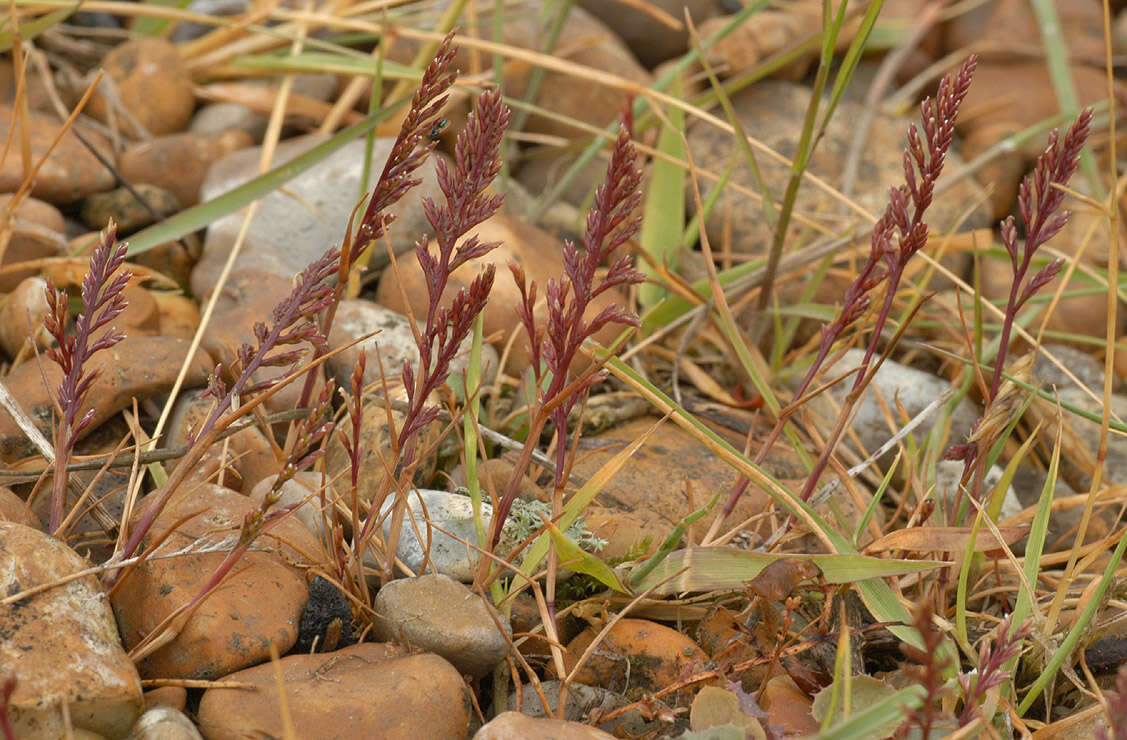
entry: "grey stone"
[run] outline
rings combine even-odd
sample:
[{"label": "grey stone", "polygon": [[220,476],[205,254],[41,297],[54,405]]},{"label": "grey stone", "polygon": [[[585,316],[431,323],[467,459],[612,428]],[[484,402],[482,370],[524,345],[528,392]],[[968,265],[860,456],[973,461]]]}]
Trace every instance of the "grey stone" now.
[{"label": "grey stone", "polygon": [[[471,582],[480,557],[478,552],[464,544],[462,540],[477,543],[477,534],[474,524],[471,500],[468,496],[436,490],[418,489],[408,493],[408,508],[398,542],[397,557],[414,572],[420,573],[426,570],[432,570],[464,582]],[[394,494],[388,496],[380,510],[385,540],[391,535],[391,512],[396,498]],[[487,530],[492,518],[492,506],[484,501],[481,506],[481,515]],[[429,543],[429,559],[427,553],[424,543]]]},{"label": "grey stone", "polygon": [[[964,470],[964,462],[953,460],[940,460],[936,466],[935,497],[949,504],[957,499],[958,485]],[[1024,507],[1012,484],[1007,489],[1002,502],[999,521],[1003,521],[1021,512]],[[1004,472],[1001,466],[993,465],[987,472],[984,479],[984,493],[989,493],[1001,479]]]},{"label": "grey stone", "polygon": [[527,740],[534,737],[543,740],[611,740],[614,736],[596,728],[577,722],[547,718],[535,718],[516,712],[504,712],[491,720],[474,734],[473,740]]},{"label": "grey stone", "polygon": [[[350,389],[352,371],[361,354],[365,355],[365,369],[363,380],[366,387],[381,382],[381,368],[391,386],[399,383],[404,363],[408,363],[417,373],[419,364],[419,350],[407,316],[373,302],[361,300],[343,300],[338,308],[329,339],[330,350],[337,350],[352,344],[328,359],[329,372],[336,380],[338,388]],[[495,376],[499,361],[496,351],[489,345],[483,345],[483,384],[489,384]],[[467,337],[451,365],[451,372],[463,376],[468,365],[472,338]],[[359,343],[354,342],[373,333],[379,332]]]},{"label": "grey stone", "polygon": [[[623,696],[604,688],[578,683],[570,683],[568,689],[564,719],[579,722],[586,721],[594,710],[602,714],[607,714],[624,706],[629,703]],[[653,729],[637,710],[632,710],[607,722],[598,724],[599,729],[612,733],[619,733],[625,736],[640,736]],[[519,709],[521,713],[533,717],[545,717],[549,716],[536,692],[526,688],[522,693],[522,699]],[[549,705],[551,716],[556,716],[560,691],[560,680],[547,680],[541,682],[540,687]],[[509,707],[517,707],[516,691],[509,696]]]},{"label": "grey stone", "polygon": [[[259,200],[259,206],[233,270],[251,267],[290,279],[328,249],[341,244],[352,213],[358,202],[365,142],[356,139]],[[422,195],[440,199],[433,164],[427,163],[417,172],[423,183],[408,193],[392,210],[396,218],[386,237],[397,254],[412,248],[416,240],[431,234],[422,206]],[[213,288],[240,229],[245,213],[241,210],[214,222],[208,229],[202,257],[192,273],[191,286],[196,295],[203,296]],[[257,177],[260,147],[236,151],[214,164],[201,187],[201,202],[206,202]],[[296,158],[326,140],[324,136],[312,135],[296,138],[279,145],[274,161],[274,167]],[[377,139],[372,158],[372,173],[379,173],[392,147],[392,139]],[[386,255],[382,239],[375,255]]]},{"label": "grey stone", "polygon": [[443,575],[424,575],[418,577],[395,580],[381,588],[374,600],[375,619],[374,632],[379,640],[401,642],[413,647],[423,648],[448,660],[462,673],[481,678],[508,654],[512,635],[511,628],[489,603],[461,583]]},{"label": "grey stone", "polygon": [[[873,452],[893,436],[881,404],[876,397],[878,392],[888,408],[894,411],[898,402],[911,419],[949,389],[950,384],[945,380],[923,371],[903,365],[892,360],[885,360],[859,404],[852,426],[867,454]],[[979,411],[969,400],[963,399],[954,409],[949,438],[951,444],[963,443],[979,417]],[[832,423],[854,380],[851,375],[829,389],[828,395],[833,401],[832,406],[823,399],[814,399],[813,407],[824,421]],[[859,366],[864,356],[864,350],[850,349],[844,353],[843,357],[822,375],[823,378],[833,378]],[[911,432],[916,440],[922,440],[930,431],[939,416],[941,406]]]},{"label": "grey stone", "polygon": [[[1102,394],[1105,375],[1103,363],[1088,353],[1067,345],[1055,344],[1046,344],[1043,348],[1069,370],[1082,384],[1098,394]],[[1038,351],[1034,363],[1033,374],[1042,387],[1050,391],[1054,385],[1058,388],[1075,387],[1075,382],[1064,373],[1061,368],[1042,353]]]}]

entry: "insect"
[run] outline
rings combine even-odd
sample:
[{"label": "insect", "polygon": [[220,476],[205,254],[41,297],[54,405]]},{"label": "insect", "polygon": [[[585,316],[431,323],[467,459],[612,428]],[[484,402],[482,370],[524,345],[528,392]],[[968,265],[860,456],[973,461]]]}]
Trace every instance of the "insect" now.
[{"label": "insect", "polygon": [[449,120],[444,118],[437,121],[432,128],[428,135],[428,139],[433,142],[437,142],[442,134],[449,124]]}]

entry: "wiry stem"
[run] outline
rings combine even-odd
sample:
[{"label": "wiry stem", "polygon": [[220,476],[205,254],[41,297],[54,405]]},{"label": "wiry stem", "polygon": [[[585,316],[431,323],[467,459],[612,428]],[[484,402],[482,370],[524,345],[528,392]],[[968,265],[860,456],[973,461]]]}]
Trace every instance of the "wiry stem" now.
[{"label": "wiry stem", "polygon": [[[419,369],[417,374],[406,361],[402,369],[402,380],[408,396],[408,408],[397,437],[398,463],[395,470],[409,478],[417,459],[417,434],[437,417],[439,408],[428,405],[431,394],[446,381],[458,349],[471,330],[476,316],[485,308],[496,272],[491,264],[482,270],[467,287],[458,291],[447,308],[441,305],[451,274],[461,266],[486,254],[497,246],[498,242],[481,242],[476,235],[462,240],[469,231],[496,213],[503,201],[503,196],[487,192],[501,168],[500,145],[511,114],[499,91],[488,91],[479,96],[456,142],[453,170],[442,160],[436,162],[437,178],[445,200],[441,205],[428,198],[424,200],[424,211],[436,234],[437,254],[432,254],[429,240],[416,244],[416,255],[426,281],[428,304],[425,326],[416,338],[419,351]],[[391,573],[406,506],[405,496],[398,496],[392,516],[385,560],[385,573]],[[378,517],[379,505],[374,505],[358,541],[363,543]]]},{"label": "wiry stem", "polygon": [[[641,223],[636,211],[641,199],[639,188],[641,177],[636,165],[636,154],[628,129],[622,127],[603,183],[596,191],[594,206],[588,216],[583,252],[569,241],[564,244],[564,268],[568,281],[549,280],[546,291],[548,318],[546,330],[537,326],[534,315],[537,291],[535,283],[529,284],[520,266],[509,265],[522,296],[517,312],[530,341],[531,363],[538,391],[527,442],[494,515],[490,542],[495,547],[499,539],[502,525],[511,507],[541,431],[548,420],[554,421],[557,437],[556,490],[560,489],[566,474],[565,457],[568,449],[567,416],[594,384],[600,382],[606,374],[596,370],[585,374],[578,383],[569,381],[568,374],[583,343],[610,323],[638,326],[638,318],[634,313],[616,305],[606,307],[590,321],[583,319],[588,307],[597,296],[616,287],[642,282],[645,276],[633,269],[629,256],[619,257],[600,279],[596,269],[636,233]],[[545,389],[543,381],[545,369],[552,374]]]},{"label": "wiry stem", "polygon": [[[330,303],[321,318],[320,329],[322,336],[329,336],[337,305],[347,286],[349,272],[366,250],[371,249],[395,217],[388,210],[422,180],[414,175],[437,145],[429,136],[448,100],[448,94],[457,74],[448,70],[456,53],[452,32],[445,37],[425,71],[379,177],[372,191],[355,233],[346,235],[337,272],[336,299]],[[315,378],[311,375],[305,381],[298,408],[307,406],[312,395]],[[325,350],[317,348],[317,357]]]}]

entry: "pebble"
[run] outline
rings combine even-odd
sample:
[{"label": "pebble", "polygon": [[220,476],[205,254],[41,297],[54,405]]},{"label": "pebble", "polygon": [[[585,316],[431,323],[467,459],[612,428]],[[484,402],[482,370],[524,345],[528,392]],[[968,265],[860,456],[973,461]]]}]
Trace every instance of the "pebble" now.
[{"label": "pebble", "polygon": [[163,291],[153,292],[153,297],[157,305],[160,335],[191,340],[200,322],[200,313],[199,306],[193,299],[178,293]]},{"label": "pebble", "polygon": [[[812,92],[807,87],[778,80],[763,80],[732,96],[732,106],[743,125],[776,152],[794,153]],[[903,183],[903,152],[908,121],[877,113],[873,121],[863,165],[859,168],[853,200],[870,213],[884,213],[890,184]],[[730,241],[734,251],[746,254],[764,254],[771,242],[774,230],[764,220],[762,208],[729,186],[720,197],[706,224],[714,248],[727,242],[726,229],[730,227]],[[989,227],[988,197],[972,182],[961,182],[937,197],[927,213],[932,233],[943,233],[955,225],[970,206],[977,206],[959,226],[964,230]],[[807,172],[832,180],[840,176],[863,105],[843,99],[826,131],[825,138],[813,152]],[[732,135],[710,125],[697,125],[690,128],[686,137],[698,168],[722,173],[733,155],[740,156]],[[797,196],[803,212],[833,214],[830,228],[837,234],[843,227],[837,216],[842,204],[805,178]],[[762,154],[756,154],[765,187],[781,193],[790,177],[790,167]],[[748,168],[737,167],[730,181],[758,191]],[[803,236],[810,228],[796,220],[788,227],[795,239]],[[716,183],[702,179],[700,197],[707,201]],[[949,152],[945,172],[957,170],[961,162]],[[689,209],[696,210],[690,196]]]},{"label": "pebble", "polygon": [[724,12],[723,3],[719,0],[655,0],[648,5],[669,15],[681,24],[681,28],[672,28],[644,9],[622,3],[608,3],[597,0],[581,0],[580,5],[618,34],[641,63],[651,68],[666,60],[684,53],[688,48],[689,34],[683,26],[686,10],[697,25]]},{"label": "pebble", "polygon": [[[353,210],[358,203],[365,141],[355,140],[258,201],[258,208],[233,269],[252,268],[289,280],[333,245],[340,245]],[[387,235],[396,254],[412,249],[416,240],[432,232],[422,210],[422,196],[441,198],[432,163],[419,169],[422,184],[408,193],[391,211],[397,216]],[[190,286],[195,294],[203,297],[213,288],[245,217],[242,209],[210,224],[201,259],[193,272]],[[200,199],[205,202],[233,189],[258,176],[259,147],[236,151],[213,164],[201,188]],[[274,160],[275,167],[293,159],[326,140],[324,136],[310,135],[292,139],[279,145]],[[377,139],[373,155],[373,179],[377,177],[392,146],[391,139]],[[386,260],[383,240],[375,253],[375,261]]]},{"label": "pebble", "polygon": [[[249,493],[263,479],[277,473],[278,463],[272,447],[262,431],[256,426],[250,426],[225,439],[227,455],[224,459],[222,446],[208,451],[197,467],[193,480],[202,481],[210,480],[223,465],[224,471],[223,486]],[[170,415],[165,435],[168,445],[185,444],[191,431],[199,429],[210,412],[214,401],[203,389],[194,389],[180,393]]]},{"label": "pebble", "polygon": [[[175,46],[165,39],[152,37],[127,40],[114,48],[103,60],[102,67],[108,80],[112,82],[120,108],[115,106],[115,117],[118,123],[136,137],[174,133],[184,130],[189,123],[195,104],[191,78]],[[102,87],[91,99],[86,110],[89,115],[103,122],[108,122],[110,105]],[[139,131],[131,124],[134,120],[144,129]],[[121,115],[121,108],[129,112],[128,116]]]},{"label": "pebble", "polygon": [[[1041,309],[1034,313],[1029,326],[1039,328],[1043,323],[1048,331],[1094,338],[1102,340],[1106,335],[1109,316],[1106,305],[1106,297],[1101,293],[1083,293],[1063,296],[1045,323],[1047,304],[1039,304]],[[981,271],[979,284],[983,299],[1004,305],[1007,301],[1012,283],[1012,272],[1007,261],[985,263]],[[1066,292],[1085,291],[1092,289],[1092,283],[1074,274],[1062,290]],[[1060,234],[1049,245],[1066,253],[1075,251],[1076,244],[1068,242],[1065,234]],[[1058,276],[1054,281],[1040,291],[1041,295],[1050,295],[1059,288],[1062,277]],[[1117,336],[1127,324],[1122,309],[1117,314],[1116,332]],[[1023,340],[1019,346],[1029,347]]]},{"label": "pebble", "polygon": [[418,577],[393,580],[380,589],[374,600],[375,619],[373,632],[378,640],[398,642],[434,653],[450,661],[461,673],[481,679],[508,654],[512,636],[512,629],[490,604],[463,584],[445,575],[424,575]]},{"label": "pebble", "polygon": [[392,644],[361,643],[329,654],[287,656],[275,664],[267,664],[232,674],[226,680],[255,685],[257,690],[210,688],[203,694],[198,713],[200,728],[209,740],[236,740],[249,737],[283,737],[285,731],[276,688],[279,669],[286,684],[286,707],[295,737],[328,740],[345,740],[362,736],[390,740],[463,740],[468,730],[471,710],[468,693],[457,670],[443,659],[431,654],[405,655],[404,649]]},{"label": "pebble", "polygon": [[[56,205],[63,205],[78,201],[90,194],[111,189],[115,184],[114,177],[78,139],[73,132],[69,132],[51,149],[60,133],[61,125],[56,116],[32,110],[28,114],[30,154],[32,163],[38,162],[50,151],[44,164],[39,170],[31,191],[32,196]],[[0,193],[15,192],[24,180],[22,157],[10,155],[0,165]],[[0,135],[18,142],[22,136],[20,127],[15,123],[12,105],[0,105]],[[82,135],[109,160],[113,161],[112,146],[106,138],[86,128],[81,128]]]},{"label": "pebble", "polygon": [[[95,575],[87,575],[14,603],[0,606],[0,666],[5,666],[5,676],[17,679],[8,706],[8,716],[16,737],[64,737],[64,701],[72,726],[111,737],[124,737],[143,707],[139,674],[122,647],[110,605]],[[22,524],[0,521],[0,593],[11,595],[41,584],[54,582],[91,566],[60,541]]]},{"label": "pebble", "polygon": [[[298,521],[285,518],[258,538],[251,550],[245,553],[222,584],[185,619],[178,620],[179,631],[173,639],[137,664],[145,678],[214,679],[269,659],[271,645],[284,655],[296,642],[301,611],[309,595],[302,567],[317,561],[321,546]],[[198,513],[177,527],[153,555],[123,578],[112,598],[124,640],[131,651],[172,612],[196,597],[236,540],[245,517],[259,507],[247,498],[220,486],[206,484],[186,489],[173,497],[152,528],[148,542],[161,538],[177,521]],[[152,494],[139,504],[137,518],[152,499]]]},{"label": "pebble", "polygon": [[473,736],[473,740],[611,740],[614,736],[596,728],[577,722],[546,718],[534,718],[518,712],[504,712],[480,728]]},{"label": "pebble", "polygon": [[0,307],[0,344],[9,358],[15,359],[22,349],[31,350],[31,337],[35,336],[35,345],[41,349],[48,346],[53,341],[44,327],[43,321],[50,313],[46,297],[46,282],[43,278],[34,276],[23,279],[10,294]]},{"label": "pebble", "polygon": [[[0,194],[0,215],[7,211],[10,218],[11,235],[0,265],[6,267],[19,263],[57,256],[66,249],[65,221],[61,212],[51,204],[32,197],[24,197],[12,211],[13,196]],[[35,267],[17,270],[6,270],[0,274],[0,292],[10,292],[23,280],[38,273]]]},{"label": "pebble", "polygon": [[[350,389],[353,368],[363,353],[366,362],[363,383],[382,393],[381,366],[389,386],[401,385],[401,372],[405,362],[417,373],[419,364],[419,351],[408,317],[371,301],[346,299],[340,302],[329,337],[329,350],[342,350],[328,360],[329,371],[340,388]],[[483,345],[483,384],[490,384],[496,373],[498,362],[496,351],[489,345]],[[467,336],[450,367],[453,376],[463,376],[468,365],[472,338]],[[354,342],[378,331],[366,341]]]},{"label": "pebble", "polygon": [[182,207],[190,207],[199,201],[200,188],[211,164],[232,152],[251,146],[254,142],[248,133],[237,130],[227,130],[217,135],[209,136],[191,132],[165,135],[134,143],[123,152],[119,160],[119,169],[124,179],[132,183],[145,183],[158,186],[172,193]]},{"label": "pebble", "polygon": [[309,597],[302,612],[298,640],[293,649],[294,653],[299,654],[332,652],[338,649],[355,643],[352,627],[352,613],[349,601],[339,589],[322,576],[315,576],[309,586]]},{"label": "pebble", "polygon": [[[605,715],[629,703],[621,696],[604,688],[573,682],[568,685],[565,719],[574,722],[590,722],[597,716]],[[643,718],[642,713],[635,709],[607,721],[598,723],[598,729],[628,737],[639,737],[655,729]],[[534,718],[547,717],[548,713],[536,692],[526,685],[522,692],[521,713]],[[561,682],[557,680],[542,680],[539,686],[548,702],[550,712],[553,717],[557,710]],[[516,691],[510,693],[508,706],[513,707],[517,705]]]},{"label": "pebble", "polygon": [[37,515],[27,506],[25,500],[16,494],[9,488],[5,486],[0,486],[0,521],[8,521],[24,525],[34,529],[43,530],[43,526]]},{"label": "pebble", "polygon": [[[1055,344],[1044,344],[1043,349],[1072,373],[1080,383],[1097,394],[1102,395],[1105,376],[1104,371],[1104,363],[1086,352],[1067,345]],[[1054,387],[1061,388],[1075,386],[1075,382],[1063,373],[1060,367],[1039,351],[1034,361],[1033,374],[1043,389],[1050,390]],[[1113,383],[1113,388],[1119,383]]]},{"label": "pebble", "polygon": [[[321,474],[313,471],[300,471],[292,478],[284,482],[277,493],[279,497],[275,506],[280,509],[294,506],[291,516],[302,524],[312,533],[320,537],[325,538],[325,514],[322,510],[321,489],[327,487],[327,481]],[[249,499],[260,503],[270,494],[277,478],[277,474],[271,474],[261,480],[250,490]],[[333,496],[331,488],[325,497],[326,502],[330,507]]]},{"label": "pebble", "polygon": [[[686,515],[706,504],[715,492],[729,493],[736,480],[736,472],[701,443],[674,424],[664,423],[655,430],[621,470],[603,488],[595,499],[595,504],[605,508],[593,510],[587,524],[597,536],[608,540],[608,545],[599,553],[602,558],[619,558],[631,553],[636,557],[647,539],[650,553],[657,548]],[[573,474],[588,480],[613,456],[648,432],[658,420],[652,416],[628,421],[609,430],[585,437],[587,450],[574,466]],[[734,524],[762,512],[770,499],[753,485],[744,493],[728,521]],[[770,470],[782,478],[792,477],[776,465]],[[686,492],[686,480],[696,497],[690,502]],[[741,447],[743,442],[732,439],[734,446]]]},{"label": "pebble", "polygon": [[[1064,436],[1065,450],[1082,449],[1088,451],[1088,456],[1061,454],[1061,473],[1077,491],[1087,491],[1090,486],[1092,470],[1089,466],[1095,463],[1095,451],[1099,449],[1100,423],[1079,417],[1065,410],[1064,419],[1071,431]],[[1127,483],[1127,440],[1122,435],[1111,433],[1108,437],[1107,457],[1104,463],[1104,481],[1106,485],[1121,485]],[[1102,400],[1092,400],[1086,392],[1075,386],[1058,390],[1058,396],[1061,403],[1070,405],[1098,415],[1103,413]],[[1127,396],[1113,393],[1110,398],[1111,413],[1121,419],[1127,418]],[[1043,431],[1047,439],[1056,439],[1056,414],[1054,403],[1048,412],[1041,412],[1050,426]],[[1086,464],[1079,461],[1087,457]],[[1103,398],[1101,392],[1096,398]]]},{"label": "pebble", "polygon": [[[399,537],[397,556],[412,572],[434,571],[465,583],[472,582],[480,556],[478,552],[464,544],[462,540],[477,543],[470,497],[436,490],[415,489],[408,496],[408,513],[404,513],[404,524]],[[391,511],[396,497],[392,495],[387,498],[380,511],[385,539],[391,535]],[[497,551],[498,555],[514,545],[511,525],[507,524]],[[492,507],[488,502],[481,502],[481,515],[487,531],[491,521]],[[422,536],[421,542],[412,525],[412,517]],[[422,541],[430,544],[428,560]]]},{"label": "pebble", "polygon": [[[273,326],[272,315],[274,308],[293,292],[292,273],[283,276],[273,272],[249,268],[231,273],[216,303],[212,318],[205,329],[200,345],[214,356],[228,370],[227,379],[229,383],[235,381],[230,371],[236,361],[238,348],[245,343],[255,346],[254,325],[264,323],[268,328]],[[305,377],[276,392],[265,404],[270,411],[278,411],[295,408],[298,403]],[[275,367],[263,367],[251,375],[252,381],[258,383],[285,375],[287,368]],[[298,349],[311,355],[313,346],[304,342],[286,349]],[[318,378],[316,393],[321,389],[321,372],[315,369]]]},{"label": "pebble", "polygon": [[[511,262],[523,267],[528,281],[537,283],[540,296],[546,288],[548,279],[564,279],[561,241],[546,232],[506,214],[498,213],[471,231],[483,242],[500,241],[500,245],[482,257],[460,267],[452,273],[444,297],[444,304],[450,301],[459,289],[467,287],[485,266],[491,264],[496,268],[496,276],[488,302],[483,312],[484,335],[501,335],[498,345],[504,347],[513,331],[519,332],[506,371],[517,375],[528,367],[528,343],[522,327],[516,317],[521,295],[507,267]],[[426,316],[428,301],[425,278],[416,259],[400,259],[398,272],[386,269],[381,279],[376,298],[377,303],[405,314],[404,292],[415,316]],[[585,316],[589,320],[612,304],[627,306],[626,297],[612,288],[593,299]],[[607,324],[594,338],[605,346],[610,345],[622,330],[619,324]],[[539,301],[535,308],[537,326],[547,325],[547,310],[545,301]],[[584,357],[581,353],[573,370],[585,367]]]},{"label": "pebble", "polygon": [[[703,671],[709,659],[706,653],[688,637],[676,630],[648,620],[625,618],[618,620],[603,638],[598,649],[593,652],[572,678],[577,682],[603,687],[632,699],[664,689],[695,672]],[[571,673],[579,659],[599,634],[600,629],[592,626],[568,643],[564,656],[565,669]],[[687,699],[692,690],[683,690],[673,695]]]},{"label": "pebble", "polygon": [[[878,371],[859,405],[851,426],[869,455],[893,436],[881,405],[875,396],[878,392],[889,408],[898,402],[911,419],[949,389],[950,385],[945,379],[891,360],[885,360]],[[964,398],[956,407],[953,415],[949,437],[951,444],[963,443],[978,419],[979,412],[971,401]],[[833,399],[833,405],[813,398],[811,406],[821,418],[831,423],[837,417],[837,410],[852,386],[853,376],[847,378],[829,389],[828,396]],[[854,348],[846,351],[839,361],[825,370],[822,377],[833,377],[859,366],[864,357],[864,350]],[[921,440],[927,436],[939,417],[941,409],[937,409],[912,431],[915,440]]]},{"label": "pebble", "polygon": [[[531,115],[524,126],[526,131],[572,139],[589,136],[585,131],[570,123],[569,119],[601,129],[617,120],[627,102],[627,93],[606,87],[574,75],[549,70],[544,72],[535,103],[556,116]],[[643,86],[652,85],[652,77],[612,29],[581,7],[572,6],[557,41],[555,55],[573,63],[605,71]],[[540,52],[548,44],[547,30],[534,13],[513,13],[508,16],[502,32],[503,43]],[[504,88],[509,94],[524,97],[530,83],[532,65],[514,64],[505,66]],[[468,24],[481,36],[491,39],[490,11],[484,11],[475,24]],[[452,130],[461,130],[456,121],[452,121]],[[464,69],[468,67],[459,59],[458,64]]]},{"label": "pebble", "polygon": [[190,132],[207,136],[217,136],[229,131],[237,131],[247,134],[254,143],[262,142],[268,123],[268,118],[243,104],[231,102],[216,102],[203,105],[193,117],[189,127]]},{"label": "pebble", "polygon": [[768,714],[762,723],[778,729],[783,736],[808,736],[816,734],[820,731],[820,723],[814,719],[811,709],[812,701],[795,683],[787,674],[773,676],[764,686],[760,700],[763,709]]},{"label": "pebble", "polygon": [[[956,499],[960,480],[964,470],[963,461],[941,460],[936,464],[934,496],[945,503],[950,507]],[[1005,520],[1020,513],[1024,507],[1018,497],[1012,484],[1006,489],[1001,507],[999,521]],[[989,493],[1002,478],[1004,471],[999,465],[992,465],[984,477],[984,493]]]},{"label": "pebble", "polygon": [[[387,464],[394,468],[396,463],[394,453],[395,438],[405,422],[404,414],[393,408],[388,410],[383,401],[373,396],[365,397],[364,407],[361,416],[359,440],[360,459],[356,493],[359,500],[367,504],[384,495],[389,489],[386,480]],[[339,435],[334,435],[326,455],[326,469],[330,475],[341,480],[341,495],[351,500],[351,465],[350,458]],[[419,432],[419,449],[428,450],[437,438],[437,425],[430,424]],[[430,454],[420,462],[416,475],[419,480],[429,479],[435,468],[436,461],[434,455]],[[341,427],[352,438],[351,408]]]},{"label": "pebble", "polygon": [[[100,424],[132,404],[135,397],[138,401],[169,391],[189,348],[189,343],[183,340],[163,337],[127,336],[123,341],[108,350],[94,354],[84,365],[89,372],[98,372],[87,397],[87,406],[94,411],[93,420],[83,436],[93,431]],[[43,362],[42,367],[37,363],[24,363],[9,373],[5,383],[24,411],[49,438],[55,408],[51,397],[62,379],[62,372],[54,362]],[[0,417],[0,460],[11,462],[37,451],[9,415],[3,413]],[[201,387],[215,364],[204,351],[197,351],[190,364],[185,382],[188,387]],[[47,387],[43,380],[44,373],[47,378]]]},{"label": "pebble", "polygon": [[122,187],[103,193],[98,193],[87,197],[83,203],[81,215],[85,224],[92,229],[104,229],[111,219],[117,224],[119,236],[125,236],[180,211],[181,205],[172,193],[160,187],[144,183],[138,183],[133,186],[133,191],[142,198],[147,207],[141,203],[130,189]]},{"label": "pebble", "polygon": [[[226,17],[239,15],[249,10],[250,4],[244,0],[191,0],[186,7],[186,11],[203,15]],[[212,24],[183,21],[177,24],[170,39],[175,43],[180,43],[193,40],[200,37],[213,30],[222,27]]]},{"label": "pebble", "polygon": [[144,712],[135,724],[129,736],[129,740],[203,740],[203,736],[189,718],[182,712],[168,706],[158,706]]},{"label": "pebble", "polygon": [[187,699],[187,690],[181,686],[163,686],[146,691],[143,695],[146,711],[161,706],[171,708],[181,712],[185,710]]}]

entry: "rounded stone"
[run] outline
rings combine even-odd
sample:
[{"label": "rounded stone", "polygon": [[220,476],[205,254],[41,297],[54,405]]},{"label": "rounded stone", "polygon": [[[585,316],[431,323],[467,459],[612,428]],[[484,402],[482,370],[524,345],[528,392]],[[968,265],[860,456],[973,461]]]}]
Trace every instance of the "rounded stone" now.
[{"label": "rounded stone", "polygon": [[137,142],[126,149],[120,157],[119,168],[123,177],[131,183],[145,183],[157,186],[171,192],[182,207],[194,206],[199,200],[199,191],[211,164],[234,151],[251,146],[253,141],[250,135],[237,129],[230,129],[213,136],[190,132],[171,134]]},{"label": "rounded stone", "polygon": [[277,689],[277,671],[281,672],[285,687],[285,707],[295,737],[334,740],[368,737],[384,740],[464,740],[470,721],[470,700],[465,686],[457,671],[446,661],[432,654],[405,656],[405,650],[397,645],[364,643],[326,654],[286,656],[276,665],[268,664],[234,673],[226,680],[254,686],[256,690],[212,688],[205,691],[198,710],[200,727],[208,740],[240,740],[251,737],[284,737],[286,728]]},{"label": "rounded stone", "polygon": [[596,728],[577,722],[547,718],[534,718],[518,712],[511,711],[502,713],[480,728],[473,736],[473,740],[526,740],[530,738],[541,738],[555,740],[611,740],[614,736]]},{"label": "rounded stone", "polygon": [[447,659],[463,673],[480,678],[490,671],[508,652],[512,636],[511,628],[493,607],[463,584],[445,575],[426,575],[392,581],[379,590],[374,603],[375,613],[374,632],[379,640],[392,640],[433,652]]},{"label": "rounded stone", "polygon": [[[349,143],[258,201],[258,207],[233,270],[253,269],[279,276],[287,282],[332,246],[341,244],[345,229],[358,202],[366,142],[359,140]],[[386,237],[397,254],[413,248],[415,241],[432,233],[422,206],[422,196],[441,199],[433,166],[428,164],[416,173],[424,182],[407,193],[391,211],[397,216]],[[196,296],[206,295],[214,286],[243,223],[244,209],[217,220],[209,226],[202,256],[192,274],[191,287]],[[206,202],[259,176],[259,147],[236,151],[213,164],[201,188],[200,199]],[[327,140],[325,136],[313,135],[294,138],[278,146],[273,166],[288,162]],[[377,139],[373,154],[373,171],[380,172],[394,142],[390,139]],[[372,267],[382,267],[387,261],[384,240],[374,252]]]},{"label": "rounded stone", "polygon": [[180,210],[180,204],[172,193],[157,186],[144,183],[139,183],[132,186],[132,190],[122,187],[103,193],[92,194],[85,199],[82,209],[82,218],[86,225],[92,229],[104,229],[112,219],[117,225],[118,234],[123,236],[134,232]]},{"label": "rounded stone", "polygon": [[[151,135],[169,134],[183,130],[188,124],[195,105],[192,81],[176,47],[165,39],[149,37],[128,40],[114,48],[103,60],[102,67],[116,88],[116,94],[121,106],[129,112],[130,118],[117,117],[121,125],[129,125],[129,118],[134,119]],[[98,92],[92,97],[86,112],[105,123],[108,119],[109,107],[105,94]],[[133,131],[139,136],[144,132]]]},{"label": "rounded stone", "polygon": [[[30,195],[56,205],[68,204],[80,200],[90,194],[110,189],[116,183],[113,175],[78,139],[72,130],[60,138],[61,124],[54,116],[31,110],[27,118],[31,158],[33,164],[45,159],[37,174]],[[11,153],[0,165],[0,192],[15,192],[25,179],[21,156]],[[0,131],[9,132],[13,141],[20,142],[23,135],[11,105],[0,105]],[[113,149],[106,137],[84,128],[81,133],[93,147],[109,160],[113,160]]]},{"label": "rounded stone", "polygon": [[[14,196],[0,194],[0,216],[6,211],[11,233],[0,264],[5,268],[18,264],[57,256],[65,251],[66,246],[64,217],[60,211],[51,204],[32,197],[23,197],[13,209]],[[39,272],[35,266],[13,270],[6,270],[0,277],[0,292],[11,292],[21,281]]]},{"label": "rounded stone", "polygon": [[15,603],[0,606],[0,662],[6,677],[16,678],[14,690],[7,703],[8,720],[13,725],[16,737],[64,737],[67,714],[70,726],[117,738],[126,735],[143,705],[139,673],[122,648],[111,609],[99,582],[93,575],[62,581],[91,565],[58,540],[22,524],[0,521],[0,591],[8,596],[42,584],[61,584]]}]

